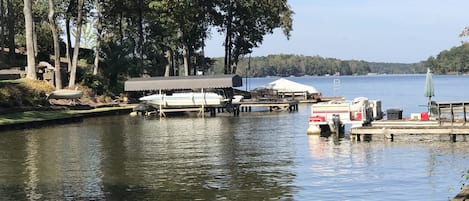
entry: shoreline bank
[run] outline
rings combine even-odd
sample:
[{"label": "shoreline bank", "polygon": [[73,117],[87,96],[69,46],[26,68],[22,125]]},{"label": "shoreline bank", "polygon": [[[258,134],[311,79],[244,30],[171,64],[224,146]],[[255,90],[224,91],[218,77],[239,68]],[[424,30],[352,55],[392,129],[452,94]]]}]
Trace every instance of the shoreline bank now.
[{"label": "shoreline bank", "polygon": [[133,106],[129,105],[122,105],[120,106],[109,107],[105,107],[90,109],[69,109],[57,110],[35,111],[25,111],[13,113],[3,114],[0,115],[0,131],[5,131],[9,130],[34,128],[52,125],[68,123],[79,122],[83,120],[83,118],[101,116],[110,115],[114,115],[129,114],[133,110]]},{"label": "shoreline bank", "polygon": [[467,186],[459,192],[455,197],[450,200],[452,201],[462,201],[469,200],[469,186]]}]

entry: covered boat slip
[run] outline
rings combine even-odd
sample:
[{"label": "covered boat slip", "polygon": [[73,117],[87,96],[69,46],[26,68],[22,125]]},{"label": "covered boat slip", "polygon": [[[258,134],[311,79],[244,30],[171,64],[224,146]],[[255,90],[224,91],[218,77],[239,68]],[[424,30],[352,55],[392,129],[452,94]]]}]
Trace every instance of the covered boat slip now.
[{"label": "covered boat slip", "polygon": [[313,100],[318,101],[316,100],[320,99],[321,93],[317,89],[311,86],[295,82],[284,78],[279,79],[274,81],[267,84],[254,89],[254,91],[273,90],[277,92],[280,97],[285,98],[292,100],[298,100],[302,101]]},{"label": "covered boat slip", "polygon": [[359,141],[380,140],[390,140],[392,141],[401,139],[416,138],[422,141],[427,139],[431,140],[456,141],[469,141],[469,126],[467,123],[467,111],[469,111],[469,101],[432,101],[429,107],[431,116],[429,121],[401,120],[386,120],[373,122],[370,127],[352,128],[350,131],[350,137],[355,140]]},{"label": "covered boat slip", "polygon": [[[187,91],[187,90],[199,92],[198,94],[204,94],[208,92],[214,92],[221,93],[226,100],[231,100],[234,94],[233,87],[242,87],[242,78],[237,75],[209,75],[207,76],[184,76],[162,77],[138,78],[133,78],[125,82],[124,87],[125,91],[130,92],[132,91],[137,92],[139,91],[144,92],[157,92],[161,94],[165,93],[166,99],[169,101],[168,97],[178,93],[178,91]],[[164,117],[166,112],[197,111],[202,115],[207,109],[214,115],[215,107],[221,107],[221,105],[207,104],[207,100],[193,102],[195,103],[189,107],[186,103],[179,107],[172,107],[165,101],[166,104],[159,104],[158,107],[160,117]],[[202,95],[201,97],[205,99],[207,97]]]},{"label": "covered boat slip", "polygon": [[133,78],[125,82],[124,87],[124,91],[148,91],[171,90],[198,89],[230,89],[234,87],[242,87],[242,78],[238,75],[209,75],[207,76],[183,76],[161,77],[139,78]]}]

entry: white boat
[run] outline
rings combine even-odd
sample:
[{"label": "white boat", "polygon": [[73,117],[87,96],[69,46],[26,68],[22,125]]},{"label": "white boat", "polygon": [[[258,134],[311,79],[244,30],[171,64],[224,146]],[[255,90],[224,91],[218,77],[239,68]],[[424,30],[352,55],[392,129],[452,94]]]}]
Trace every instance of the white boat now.
[{"label": "white boat", "polygon": [[47,99],[77,99],[82,97],[83,95],[83,91],[67,89],[59,89],[61,90],[56,90],[50,93],[47,97]]},{"label": "white boat", "polygon": [[184,93],[162,94],[156,94],[142,97],[138,100],[146,102],[151,105],[155,107],[174,108],[194,107],[209,106],[221,106],[224,102],[223,96],[217,94],[212,92],[190,92],[188,93]]},{"label": "white boat", "polygon": [[383,115],[381,108],[381,101],[377,100],[368,100],[368,98],[360,97],[355,99],[352,101],[334,101],[318,103],[311,106],[311,115],[309,118],[309,126],[307,132],[309,134],[314,134],[329,135],[331,132],[343,134],[343,127],[345,124],[349,124],[353,127],[360,127],[374,120],[382,119]]}]

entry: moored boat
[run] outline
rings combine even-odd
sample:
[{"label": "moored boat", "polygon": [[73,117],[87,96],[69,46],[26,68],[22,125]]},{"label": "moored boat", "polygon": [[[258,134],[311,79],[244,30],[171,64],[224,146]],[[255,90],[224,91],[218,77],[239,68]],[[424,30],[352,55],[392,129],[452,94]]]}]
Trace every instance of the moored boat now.
[{"label": "moored boat", "polygon": [[213,106],[222,106],[224,102],[224,97],[218,94],[211,92],[188,92],[183,93],[163,94],[155,94],[147,96],[141,97],[139,100],[147,103],[157,108],[161,106],[165,108],[179,108],[190,107]]},{"label": "moored boat", "polygon": [[368,98],[360,97],[355,99],[352,101],[333,101],[314,104],[311,107],[311,115],[309,118],[309,126],[307,132],[309,134],[314,134],[326,136],[330,135],[332,133],[344,134],[344,125],[349,124],[353,127],[360,127],[374,120],[381,119],[383,115],[381,109],[381,101],[377,100],[368,100]]},{"label": "moored boat", "polygon": [[68,89],[59,89],[61,90],[56,90],[50,93],[47,97],[47,99],[77,99],[82,97],[83,95],[83,91]]}]

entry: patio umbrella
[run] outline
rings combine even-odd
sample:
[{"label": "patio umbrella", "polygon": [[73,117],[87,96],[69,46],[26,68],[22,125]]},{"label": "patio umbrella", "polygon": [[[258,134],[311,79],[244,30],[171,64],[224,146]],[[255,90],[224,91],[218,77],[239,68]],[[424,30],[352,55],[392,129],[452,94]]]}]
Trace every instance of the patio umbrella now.
[{"label": "patio umbrella", "polygon": [[425,80],[424,95],[426,97],[428,97],[428,107],[430,113],[431,98],[434,96],[435,96],[434,91],[434,86],[432,78],[432,74],[429,68],[427,68],[426,81]]}]

